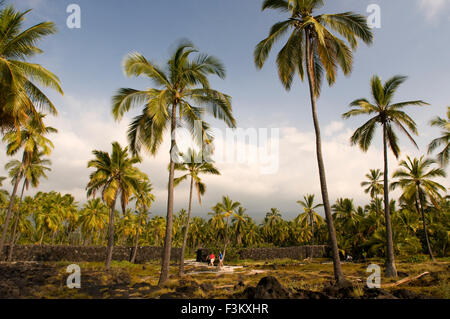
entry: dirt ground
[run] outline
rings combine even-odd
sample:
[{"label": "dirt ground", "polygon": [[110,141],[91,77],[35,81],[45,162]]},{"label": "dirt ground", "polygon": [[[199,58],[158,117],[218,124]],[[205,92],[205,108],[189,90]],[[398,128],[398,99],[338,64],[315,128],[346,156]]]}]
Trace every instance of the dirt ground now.
[{"label": "dirt ground", "polygon": [[[81,288],[68,289],[66,282],[69,275],[66,271],[71,262],[46,263],[26,262],[0,263],[0,298],[92,298],[96,299],[115,298],[154,298],[158,299],[177,298],[189,299],[194,298],[222,299],[275,298],[327,299],[332,298],[377,299],[420,299],[431,298],[450,299],[450,257],[433,262],[413,262],[402,260],[397,261],[399,276],[396,280],[388,280],[382,277],[382,289],[368,289],[366,285],[367,277],[371,274],[366,272],[368,265],[373,263],[382,266],[383,260],[371,260],[365,263],[343,263],[343,271],[353,285],[340,289],[333,287],[332,265],[330,261],[323,259],[307,260],[302,262],[297,260],[250,261],[246,260],[229,264],[222,270],[189,260],[185,264],[185,275],[182,279],[177,276],[177,266],[174,262],[171,266],[171,277],[163,287],[157,287],[160,265],[158,261],[135,265],[127,262],[113,262],[111,271],[105,272],[102,263],[79,263],[81,270]],[[425,272],[430,272],[420,278],[388,289],[385,285],[409,277],[413,277]]]}]

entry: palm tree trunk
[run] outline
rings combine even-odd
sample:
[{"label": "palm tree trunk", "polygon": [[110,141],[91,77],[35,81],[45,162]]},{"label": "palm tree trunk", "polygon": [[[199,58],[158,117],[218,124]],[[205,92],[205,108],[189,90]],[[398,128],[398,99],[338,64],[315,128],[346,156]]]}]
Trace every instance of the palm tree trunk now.
[{"label": "palm tree trunk", "polygon": [[[132,257],[130,262],[133,263],[135,263],[136,255],[137,255],[138,245],[140,234],[140,226],[142,222],[142,213],[141,215],[138,222],[137,232],[135,240],[135,244]],[[144,212],[146,210],[145,206],[144,208]]]},{"label": "palm tree trunk", "polygon": [[4,259],[3,258],[3,249],[6,241],[7,233],[12,213],[12,209],[14,204],[14,200],[17,192],[17,189],[21,179],[20,177],[22,174],[22,169],[19,169],[19,170],[16,176],[16,179],[12,193],[10,197],[10,200],[6,214],[6,218],[4,223],[2,232],[2,236],[0,240],[0,260]]},{"label": "palm tree trunk", "polygon": [[181,252],[180,262],[179,271],[179,276],[183,276],[184,272],[184,261],[185,251],[187,243],[191,214],[192,199],[193,189],[193,178],[191,174],[190,192],[189,199],[188,212],[183,241]]},{"label": "palm tree trunk", "polygon": [[312,234],[311,241],[311,245],[314,245],[314,217],[312,213],[310,216],[310,222]]},{"label": "palm tree trunk", "polygon": [[135,240],[135,243],[133,251],[133,254],[130,262],[133,263],[135,263],[136,255],[137,255],[138,245],[140,233],[140,228],[138,225],[137,232]]},{"label": "palm tree trunk", "polygon": [[178,103],[174,103],[172,108],[171,129],[171,137],[170,160],[169,174],[168,193],[167,211],[166,224],[166,228],[164,244],[162,259],[161,272],[158,284],[159,287],[166,282],[168,278],[169,274],[169,268],[171,253],[171,245],[173,222],[173,212],[174,190],[174,166],[175,164],[172,157],[178,154],[173,154],[176,150],[175,130],[176,128],[176,108]]},{"label": "palm tree trunk", "polygon": [[420,205],[420,213],[422,217],[423,225],[427,246],[428,252],[431,260],[434,261],[435,261],[432,251],[431,246],[429,239],[426,221],[423,206],[422,201],[420,197],[419,191],[419,187],[417,184],[416,191],[416,206],[418,210],[419,208],[419,203]]},{"label": "palm tree trunk", "polygon": [[227,219],[225,227],[224,243],[224,247],[222,261],[224,261],[225,260],[226,250],[228,242],[228,231],[229,217],[227,217]]},{"label": "palm tree trunk", "polygon": [[321,191],[328,229],[330,237],[330,244],[332,252],[335,279],[337,285],[344,285],[346,282],[341,266],[335,228],[334,225],[331,213],[331,207],[329,201],[325,170],[322,153],[320,128],[318,118],[316,106],[316,102],[315,81],[313,63],[313,51],[311,47],[310,34],[308,30],[306,32],[306,55],[307,71],[309,86],[313,120],[316,138],[316,149],[319,173],[321,187]]},{"label": "palm tree trunk", "polygon": [[105,265],[106,270],[109,270],[112,259],[114,242],[114,221],[115,205],[117,196],[117,192],[110,208],[109,220],[108,229],[108,236],[107,253]]},{"label": "palm tree trunk", "polygon": [[39,245],[42,246],[42,244],[44,236],[44,229],[42,229],[42,232],[40,240]]},{"label": "palm tree trunk", "polygon": [[20,217],[20,213],[22,201],[26,184],[26,180],[24,180],[18,207],[17,215],[15,219],[13,231],[10,242],[9,248],[8,261],[12,261],[13,251],[15,243],[17,229],[18,223]]},{"label": "palm tree trunk", "polygon": [[385,273],[387,277],[397,277],[397,272],[395,264],[395,260],[393,242],[392,228],[390,212],[389,192],[389,188],[388,177],[389,179],[388,170],[388,160],[387,137],[387,128],[385,124],[383,124],[383,137],[384,159],[384,205],[386,228],[386,271]]}]

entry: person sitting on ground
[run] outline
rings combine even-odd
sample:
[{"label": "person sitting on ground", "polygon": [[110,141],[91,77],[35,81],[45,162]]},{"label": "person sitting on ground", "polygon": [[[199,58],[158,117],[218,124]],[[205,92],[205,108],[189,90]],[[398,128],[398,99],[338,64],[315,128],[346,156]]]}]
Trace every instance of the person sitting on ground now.
[{"label": "person sitting on ground", "polygon": [[208,265],[214,266],[215,256],[213,253],[210,255],[210,264]]},{"label": "person sitting on ground", "polygon": [[220,268],[224,266],[223,263],[223,255],[221,251],[219,254],[219,268]]}]

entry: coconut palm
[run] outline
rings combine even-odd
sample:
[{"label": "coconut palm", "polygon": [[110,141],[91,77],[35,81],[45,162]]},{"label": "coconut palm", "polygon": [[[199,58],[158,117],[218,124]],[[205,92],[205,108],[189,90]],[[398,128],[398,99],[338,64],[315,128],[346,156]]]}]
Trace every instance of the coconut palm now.
[{"label": "coconut palm", "polygon": [[92,152],[95,157],[95,159],[89,161],[87,167],[96,169],[90,176],[90,180],[86,188],[88,197],[95,196],[98,191],[101,191],[101,198],[109,208],[108,243],[106,260],[105,265],[106,269],[110,268],[114,243],[114,214],[117,199],[120,197],[122,209],[124,212],[132,193],[137,191],[140,181],[147,177],[139,170],[134,166],[142,161],[137,157],[129,157],[128,151],[128,147],[122,148],[118,142],[113,142],[111,155],[106,152],[95,150]]},{"label": "coconut palm", "polygon": [[54,239],[57,231],[61,228],[63,216],[58,209],[56,204],[61,195],[62,194],[54,192],[46,193],[40,192],[35,196],[35,200],[38,204],[35,208],[33,214],[37,231],[40,235],[39,244],[42,245],[44,238],[46,233],[50,233],[51,237],[52,243],[54,243]]},{"label": "coconut palm", "polygon": [[191,129],[194,134],[195,139],[203,144],[209,144],[212,138],[207,125],[202,119],[203,113],[207,112],[215,117],[225,121],[228,126],[235,127],[235,121],[232,115],[231,97],[211,88],[208,78],[209,75],[216,75],[221,78],[225,78],[225,68],[219,60],[206,54],[198,54],[196,58],[190,59],[191,55],[198,52],[190,42],[179,44],[164,69],[148,61],[145,57],[138,53],[132,53],[124,60],[124,69],[128,76],[139,76],[144,75],[154,82],[157,88],[152,88],[145,90],[138,90],[127,88],[119,90],[113,100],[113,115],[118,120],[132,107],[144,106],[142,113],[134,118],[129,128],[128,135],[130,146],[133,153],[138,154],[142,145],[154,156],[163,140],[163,133],[170,127],[171,140],[166,227],[166,232],[159,285],[163,284],[168,278],[171,247],[171,237],[173,225],[173,197],[175,161],[178,154],[175,133],[176,127],[182,124]]},{"label": "coconut palm", "polygon": [[108,207],[102,202],[100,198],[95,198],[88,201],[83,207],[79,220],[79,224],[81,227],[81,229],[85,236],[91,239],[91,242],[94,242],[94,236],[97,231],[97,241],[100,239],[107,222],[108,214]]},{"label": "coconut palm", "polygon": [[304,201],[300,200],[296,202],[301,205],[304,209],[304,213],[299,214],[296,219],[296,222],[300,224],[309,224],[311,229],[311,244],[314,244],[314,223],[321,224],[323,219],[316,211],[319,207],[323,207],[323,204],[319,204],[315,205],[314,200],[315,195],[309,195],[304,196],[303,200]]},{"label": "coconut palm", "polygon": [[323,75],[324,72],[330,86],[335,82],[338,68],[342,69],[343,73],[347,75],[352,72],[353,56],[352,50],[356,50],[359,39],[368,44],[372,42],[373,36],[364,16],[350,12],[334,14],[313,14],[324,5],[324,0],[264,0],[261,10],[272,9],[288,13],[288,19],[277,23],[272,26],[268,37],[260,42],[256,47],[254,53],[255,64],[258,68],[262,68],[275,42],[280,40],[290,31],[289,38],[277,56],[277,62],[279,78],[286,89],[290,90],[294,77],[297,73],[302,81],[306,70],[309,86],[313,120],[315,130],[317,158],[322,196],[332,249],[335,277],[337,284],[345,283],[345,279],[340,264],[339,256],[334,225],[332,220],[326,180],[325,167],[323,161],[320,128],[317,112],[316,101],[320,94]]},{"label": "coconut palm", "polygon": [[135,239],[135,243],[133,253],[130,262],[133,263],[135,262],[139,241],[139,238],[142,231],[142,227],[140,226],[145,226],[148,216],[148,209],[150,209],[155,199],[154,195],[151,193],[153,189],[152,185],[149,180],[144,180],[139,183],[139,186],[135,195],[134,198],[136,201],[136,210],[138,214],[138,217],[136,221],[137,226]]},{"label": "coconut palm", "polygon": [[432,204],[439,206],[438,202],[441,198],[440,191],[446,192],[446,188],[442,185],[432,180],[437,177],[446,177],[446,174],[444,170],[440,168],[429,168],[437,162],[432,159],[427,159],[423,157],[411,159],[408,155],[406,160],[404,160],[399,163],[400,168],[394,172],[393,177],[399,179],[391,184],[392,190],[399,186],[403,189],[403,193],[402,198],[414,200],[417,212],[422,218],[423,228],[425,235],[429,256],[434,262],[434,259],[428,234],[427,225],[424,210],[424,203],[428,198],[434,203]]},{"label": "coconut palm", "polygon": [[441,128],[442,130],[441,132],[442,136],[433,140],[428,147],[428,154],[431,154],[437,147],[444,146],[443,150],[436,156],[438,160],[442,166],[446,166],[449,162],[450,144],[450,105],[447,109],[447,119],[439,117],[435,117],[430,123],[432,127],[433,126]]},{"label": "coconut palm", "polygon": [[[369,173],[365,175],[367,179],[366,181],[361,182],[361,187],[365,187],[364,191],[366,194],[370,194],[370,196],[374,202],[374,203],[378,204],[378,195],[384,194],[383,193],[383,187],[382,178],[383,172],[379,169],[371,169]],[[377,205],[376,209],[377,213],[379,212],[379,208]]]},{"label": "coconut palm", "polygon": [[39,186],[40,180],[42,177],[47,179],[46,171],[52,170],[47,166],[51,165],[51,160],[41,157],[45,154],[42,152],[38,154],[34,154],[31,160],[25,168],[23,163],[17,160],[10,161],[5,166],[5,168],[10,170],[8,175],[12,178],[12,183],[15,184],[15,179],[23,176],[24,180],[22,188],[17,211],[10,241],[9,248],[8,261],[12,260],[13,251],[16,239],[21,233],[17,234],[17,228],[20,220],[22,201],[25,190],[29,190],[30,185],[35,188]]},{"label": "coconut palm", "polygon": [[363,125],[356,130],[351,138],[351,145],[358,145],[365,153],[371,145],[377,125],[381,125],[383,132],[384,174],[384,207],[386,223],[386,243],[387,247],[386,273],[387,277],[396,277],[397,275],[393,246],[391,218],[389,209],[388,168],[388,145],[397,159],[400,153],[397,136],[394,130],[394,126],[404,133],[410,139],[413,144],[417,146],[409,131],[417,135],[417,131],[416,124],[412,118],[405,113],[402,109],[407,106],[417,106],[428,105],[424,101],[418,100],[395,103],[393,103],[393,98],[399,86],[408,78],[397,75],[388,80],[383,85],[379,76],[373,76],[371,80],[371,89],[374,102],[372,104],[365,98],[355,100],[349,105],[354,108],[342,116],[347,119],[354,116],[361,115],[373,116]]},{"label": "coconut palm", "polygon": [[166,225],[166,222],[164,218],[160,216],[154,216],[149,222],[147,228],[148,226],[148,231],[147,233],[151,236],[150,241],[156,246],[161,246],[163,237],[164,237]]},{"label": "coconut palm", "polygon": [[184,229],[183,242],[181,252],[179,272],[179,276],[184,275],[184,257],[189,231],[192,208],[192,202],[193,188],[195,187],[199,202],[201,205],[201,197],[206,192],[206,184],[201,180],[200,175],[203,174],[220,175],[220,173],[212,163],[206,162],[201,153],[197,152],[189,148],[186,154],[181,154],[182,158],[181,162],[175,164],[175,171],[185,172],[185,174],[174,179],[174,186],[178,185],[183,181],[189,178],[190,182],[188,208],[186,223]]},{"label": "coconut palm", "polygon": [[221,214],[222,218],[225,218],[226,222],[225,221],[224,239],[223,260],[225,260],[226,250],[228,243],[228,230],[229,220],[231,216],[238,218],[242,218],[237,214],[236,210],[242,205],[238,202],[234,202],[228,197],[230,196],[222,196],[222,202],[217,203],[217,208],[218,210]]},{"label": "coconut palm", "polygon": [[16,195],[19,184],[24,175],[23,173],[23,169],[29,166],[33,159],[34,154],[50,155],[54,144],[45,136],[50,133],[57,133],[56,129],[42,125],[42,121],[45,115],[39,113],[34,116],[28,118],[23,127],[18,131],[10,131],[5,135],[3,139],[7,144],[7,154],[11,156],[17,154],[23,147],[22,164],[21,168],[17,172],[17,178],[15,178],[13,189],[10,198],[10,203],[6,212],[6,218],[3,226],[2,235],[0,242],[0,256],[3,249],[12,212],[12,208]]},{"label": "coconut palm", "polygon": [[242,244],[242,239],[245,232],[245,227],[249,219],[249,215],[245,214],[246,209],[242,207],[239,207],[237,211],[235,216],[232,216],[232,223],[234,232],[236,236],[236,242],[237,246]]},{"label": "coconut palm", "polygon": [[23,30],[23,24],[30,10],[22,12],[15,10],[12,5],[4,6],[0,2],[0,125],[1,131],[13,129],[19,131],[21,125],[31,114],[37,114],[37,109],[52,114],[57,114],[56,108],[47,96],[42,92],[38,86],[54,89],[59,93],[63,94],[58,77],[40,65],[26,61],[43,51],[37,46],[37,42],[43,38],[56,32],[56,28],[53,22],[42,22]]}]

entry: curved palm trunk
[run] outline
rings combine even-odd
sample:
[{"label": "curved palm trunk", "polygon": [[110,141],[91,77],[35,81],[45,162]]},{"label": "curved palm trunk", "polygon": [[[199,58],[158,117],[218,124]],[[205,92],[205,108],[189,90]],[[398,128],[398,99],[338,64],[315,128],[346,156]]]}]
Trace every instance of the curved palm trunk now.
[{"label": "curved palm trunk", "polygon": [[176,109],[177,103],[174,103],[172,108],[171,129],[171,137],[170,160],[169,172],[168,195],[167,209],[166,224],[166,228],[164,244],[162,259],[161,272],[158,284],[159,287],[166,282],[168,278],[169,274],[169,268],[171,253],[171,242],[173,223],[173,209],[174,187],[174,166],[175,164],[172,158],[172,151],[174,151],[176,146],[175,136],[176,122]]},{"label": "curved palm trunk", "polygon": [[191,208],[192,204],[193,184],[193,177],[191,176],[189,203],[188,209],[187,222],[185,228],[184,236],[183,241],[181,252],[180,262],[179,271],[179,276],[183,276],[184,272],[184,261],[185,251],[187,243],[189,227],[190,226]]},{"label": "curved palm trunk", "polygon": [[13,251],[15,243],[16,238],[16,234],[19,220],[20,216],[21,205],[22,203],[24,192],[26,184],[26,180],[24,180],[18,207],[17,215],[15,219],[13,231],[10,242],[9,248],[8,261],[12,261]]},{"label": "curved palm trunk", "polygon": [[341,266],[335,228],[334,225],[331,213],[331,207],[329,201],[325,170],[322,153],[320,128],[317,113],[316,104],[315,81],[313,63],[313,51],[311,47],[310,36],[309,31],[305,31],[306,35],[306,55],[307,71],[309,86],[313,120],[316,138],[316,149],[319,172],[321,191],[328,229],[330,237],[330,243],[332,254],[334,269],[334,274],[337,285],[345,284],[346,282]]},{"label": "curved palm trunk", "polygon": [[383,124],[383,137],[384,159],[384,205],[386,228],[386,273],[385,273],[387,277],[397,277],[397,272],[395,264],[392,229],[390,212],[389,197],[388,170],[388,166],[387,133],[387,129],[385,124]]},{"label": "curved palm trunk", "polygon": [[427,246],[428,252],[431,260],[434,261],[435,261],[432,251],[431,246],[429,239],[426,221],[422,201],[420,198],[419,189],[419,185],[417,185],[416,190],[416,208],[418,211],[419,214],[419,204],[420,206],[420,213],[422,217],[423,224],[423,228],[425,235]]},{"label": "curved palm trunk", "polygon": [[110,269],[110,265],[112,260],[114,241],[114,216],[115,206],[117,194],[116,193],[116,197],[114,199],[110,208],[109,220],[108,229],[108,236],[107,253],[105,265],[105,267],[108,271]]},{"label": "curved palm trunk", "polygon": [[9,225],[11,219],[13,204],[14,206],[14,201],[21,178],[18,177],[22,175],[22,169],[19,169],[19,171],[17,174],[16,179],[12,193],[10,197],[10,200],[6,214],[6,218],[4,223],[2,232],[2,236],[0,240],[0,260],[3,259],[3,249],[6,241],[7,233]]}]

